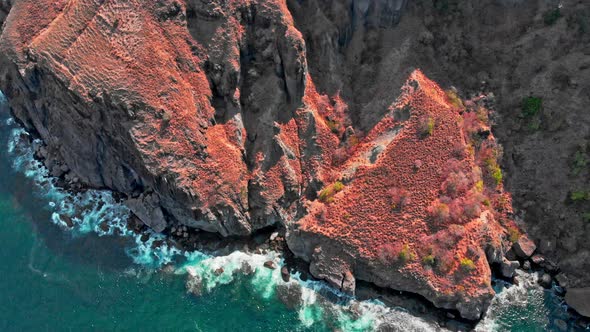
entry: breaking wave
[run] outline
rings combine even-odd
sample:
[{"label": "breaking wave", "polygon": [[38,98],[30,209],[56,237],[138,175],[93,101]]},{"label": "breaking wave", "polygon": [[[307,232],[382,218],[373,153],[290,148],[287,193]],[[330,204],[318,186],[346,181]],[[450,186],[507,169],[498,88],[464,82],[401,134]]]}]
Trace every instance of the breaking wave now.
[{"label": "breaking wave", "polygon": [[[6,125],[12,127],[10,132],[7,150],[12,159],[12,167],[32,181],[34,187],[32,193],[47,202],[46,208],[51,214],[51,222],[71,232],[73,236],[81,236],[93,232],[100,236],[117,235],[133,238],[135,242],[135,246],[128,248],[127,253],[136,264],[156,268],[172,262],[175,255],[182,254],[179,250],[168,245],[165,241],[164,235],[149,231],[149,238],[145,242],[141,240],[141,236],[128,229],[126,224],[130,211],[125,205],[116,202],[111,192],[100,190],[88,190],[76,193],[72,193],[57,186],[54,179],[49,177],[49,173],[42,163],[35,159],[33,149],[30,143],[29,135],[24,129],[16,127],[13,119],[7,119]],[[157,246],[153,245],[156,240],[162,243]],[[37,140],[34,144],[41,144]]]},{"label": "breaking wave", "polygon": [[[388,330],[399,331],[431,331],[436,328],[433,324],[397,308],[389,308],[378,301],[358,301],[318,281],[303,281],[298,273],[291,274],[288,281],[284,280],[281,274],[281,268],[283,262],[278,253],[272,251],[265,254],[254,254],[237,251],[227,256],[213,257],[200,256],[189,260],[175,271],[176,274],[187,274],[187,287],[188,291],[198,295],[202,295],[212,291],[216,287],[238,281],[249,282],[258,295],[266,299],[278,299],[287,306],[297,311],[300,322],[305,327],[311,327],[318,323],[330,322],[330,328],[345,331],[368,331],[380,327]],[[278,268],[265,267],[266,262],[273,262]]]},{"label": "breaking wave", "polygon": [[[262,254],[256,254],[237,251],[225,256],[214,256],[198,252],[184,252],[167,244],[165,235],[149,231],[149,239],[142,241],[141,236],[128,229],[126,224],[129,213],[128,208],[115,200],[109,191],[92,190],[76,193],[72,193],[57,186],[42,163],[35,159],[29,135],[25,130],[17,126],[12,119],[7,119],[4,126],[11,128],[7,147],[14,170],[23,174],[33,182],[35,195],[47,202],[46,208],[51,214],[51,222],[70,232],[74,236],[82,236],[92,232],[102,236],[112,236],[117,235],[132,238],[135,243],[125,251],[139,267],[157,269],[169,264],[177,264],[174,273],[178,275],[186,275],[188,288],[198,282],[200,287],[199,292],[207,293],[213,291],[216,287],[234,282],[248,282],[257,295],[268,300],[278,299],[296,311],[303,328],[310,328],[316,324],[332,323],[334,327],[344,331],[369,331],[381,326],[388,329],[410,331],[432,331],[435,326],[398,308],[389,308],[378,301],[357,301],[318,281],[303,281],[298,273],[291,274],[288,282],[283,281],[280,270],[284,263],[279,253],[272,251]],[[272,269],[264,267],[264,262],[274,261],[278,268]],[[153,245],[156,241],[160,242],[157,246]]]},{"label": "breaking wave", "polygon": [[[166,266],[174,266],[172,273],[186,277],[187,290],[197,296],[206,294],[221,286],[236,282],[248,283],[258,296],[264,299],[281,301],[286,306],[296,311],[301,325],[299,329],[314,328],[319,325],[328,324],[329,328],[344,331],[368,331],[373,330],[396,331],[445,331],[438,324],[413,315],[400,308],[391,308],[376,300],[360,301],[341,293],[322,282],[301,279],[299,273],[290,274],[288,282],[284,280],[280,270],[284,263],[279,253],[272,251],[260,254],[237,251],[225,256],[216,256],[198,252],[184,252],[168,244],[164,235],[149,231],[147,240],[127,228],[128,208],[116,201],[110,191],[90,190],[74,194],[58,187],[43,164],[35,159],[28,133],[16,125],[12,119],[3,120],[3,131],[10,130],[7,148],[15,170],[33,181],[33,193],[47,203],[46,208],[50,213],[51,221],[76,236],[83,236],[91,232],[103,236],[123,236],[132,239],[132,244],[125,251],[139,267],[156,270]],[[518,322],[524,318],[536,326],[546,328],[550,326],[544,292],[535,284],[538,276],[519,271],[518,278],[521,282],[517,287],[499,283],[496,290],[498,294],[494,299],[486,317],[476,326],[476,331],[511,331],[520,326]],[[273,269],[265,267],[265,263],[271,261],[277,266]],[[4,97],[0,92],[0,104]]]}]

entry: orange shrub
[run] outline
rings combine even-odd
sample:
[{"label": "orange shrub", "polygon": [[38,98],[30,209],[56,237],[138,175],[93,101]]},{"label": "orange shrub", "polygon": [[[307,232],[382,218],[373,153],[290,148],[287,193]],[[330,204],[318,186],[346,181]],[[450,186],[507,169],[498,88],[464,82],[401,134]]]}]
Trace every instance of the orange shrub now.
[{"label": "orange shrub", "polygon": [[428,208],[428,212],[431,218],[435,221],[439,223],[443,223],[449,220],[450,218],[450,210],[448,205],[441,202],[437,200]]}]

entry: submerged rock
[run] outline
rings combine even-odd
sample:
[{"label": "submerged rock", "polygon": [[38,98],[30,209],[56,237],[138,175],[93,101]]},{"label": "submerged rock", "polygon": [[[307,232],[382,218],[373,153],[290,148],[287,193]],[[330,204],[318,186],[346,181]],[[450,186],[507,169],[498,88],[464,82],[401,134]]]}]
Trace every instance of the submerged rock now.
[{"label": "submerged rock", "polygon": [[187,279],[186,284],[187,291],[193,294],[193,295],[200,296],[203,294],[203,287],[204,287],[202,278],[200,276],[196,275],[191,275],[189,274]]},{"label": "submerged rock", "polygon": [[302,289],[300,284],[296,282],[291,282],[293,283],[279,284],[276,287],[276,292],[277,296],[281,302],[285,304],[288,308],[293,309],[300,307],[303,303],[302,294]]},{"label": "submerged rock", "polygon": [[250,275],[254,273],[254,269],[248,262],[244,261],[243,261],[241,265],[239,270],[242,274],[246,275]]}]

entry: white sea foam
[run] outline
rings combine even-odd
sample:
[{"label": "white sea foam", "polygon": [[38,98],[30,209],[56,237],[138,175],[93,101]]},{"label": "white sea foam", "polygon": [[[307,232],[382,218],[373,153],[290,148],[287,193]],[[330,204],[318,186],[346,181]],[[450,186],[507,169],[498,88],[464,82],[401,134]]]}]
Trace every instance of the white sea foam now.
[{"label": "white sea foam", "polygon": [[[111,193],[106,191],[90,190],[74,195],[60,188],[49,178],[47,169],[33,157],[33,148],[21,139],[28,134],[22,129],[12,129],[7,148],[13,160],[13,168],[32,180],[34,184],[34,193],[48,202],[46,207],[51,213],[51,221],[78,236],[93,232],[101,236],[116,234],[134,238],[134,244],[125,251],[139,267],[158,268],[166,264],[177,262],[177,257],[184,256],[186,262],[176,269],[177,274],[188,274],[193,278],[200,278],[205,292],[212,292],[216,287],[234,282],[247,266],[253,271],[249,278],[252,287],[260,297],[267,299],[276,297],[280,286],[297,287],[299,299],[296,309],[302,325],[310,328],[323,322],[331,322],[334,328],[344,331],[369,331],[385,325],[385,330],[402,331],[445,331],[441,327],[397,308],[390,308],[377,301],[357,301],[318,281],[302,281],[298,273],[292,274],[289,282],[284,282],[279,271],[283,263],[278,253],[272,251],[264,255],[236,251],[228,256],[212,256],[197,252],[183,252],[168,245],[164,235],[150,232],[148,240],[143,242],[140,236],[127,229],[126,223],[129,210],[123,205],[116,202]],[[539,320],[540,327],[547,318],[546,312],[534,313],[534,308],[543,308],[542,291],[536,283],[537,275],[519,272],[520,285],[502,289],[494,299],[486,316],[476,327],[476,331],[505,331],[511,329],[505,323],[506,317],[512,314],[514,307],[519,307],[528,312],[533,309],[532,317],[526,318]],[[264,267],[264,262],[272,260],[280,267],[273,270]],[[10,118],[4,122],[6,126],[15,127],[14,121]],[[330,293],[330,299],[339,298],[338,304],[328,300],[325,295]],[[67,226],[66,217],[74,224],[73,229]],[[106,231],[100,225],[106,221],[109,227]],[[161,242],[158,246],[154,246],[155,241]]]},{"label": "white sea foam", "polygon": [[474,329],[479,332],[498,331],[513,331],[522,320],[526,320],[527,325],[540,327],[542,326],[547,327],[549,322],[548,318],[549,314],[544,305],[544,291],[542,287],[538,285],[539,273],[528,273],[521,270],[517,270],[518,285],[511,285],[499,281],[497,288],[497,293],[492,302],[484,318]]},{"label": "white sea foam", "polygon": [[[289,282],[285,282],[281,276],[280,268],[284,263],[277,252],[271,251],[263,255],[237,251],[229,255],[216,257],[201,255],[194,259],[190,259],[176,270],[177,274],[189,273],[189,281],[187,285],[194,288],[194,283],[189,282],[191,277],[197,279],[200,289],[196,292],[204,294],[213,291],[217,286],[229,284],[237,280],[240,276],[249,275],[251,286],[261,298],[269,299],[281,297],[276,293],[283,292],[290,287],[296,287],[298,299],[293,299],[297,304],[296,308],[301,325],[312,329],[315,324],[320,324],[331,321],[332,327],[344,331],[368,331],[373,330],[382,324],[386,324],[389,329],[404,331],[424,331],[443,330],[431,323],[410,314],[400,309],[387,307],[378,301],[359,301],[347,296],[319,281],[302,281],[298,273],[291,274]],[[275,269],[269,269],[263,265],[268,261],[272,261],[279,267]],[[331,299],[337,298],[341,300],[335,302],[327,300],[326,293],[332,293]]]},{"label": "white sea foam", "polygon": [[[135,263],[144,266],[156,268],[172,262],[175,256],[182,254],[179,250],[166,244],[164,235],[149,231],[149,239],[145,242],[141,242],[141,236],[127,229],[126,222],[130,212],[126,206],[116,202],[110,191],[90,190],[74,194],[56,186],[53,179],[49,178],[49,173],[42,163],[33,158],[33,149],[26,138],[28,134],[21,128],[12,128],[10,135],[7,149],[12,158],[12,167],[33,181],[35,195],[47,201],[46,209],[51,212],[51,221],[69,231],[75,236],[80,236],[92,232],[102,236],[112,235],[116,234],[134,238],[135,246],[128,248],[127,253]],[[153,249],[153,243],[159,240],[163,242],[159,245]],[[108,228],[104,229],[100,226],[106,222]],[[7,121],[5,125],[14,126],[12,122]],[[67,227],[70,220],[74,227]]]},{"label": "white sea foam", "polygon": [[[139,267],[157,268],[176,261],[177,256],[183,256],[187,261],[174,272],[180,274],[188,273],[192,277],[201,278],[205,292],[210,292],[219,286],[234,282],[247,265],[252,271],[249,281],[260,297],[267,299],[275,299],[278,285],[287,284],[300,290],[298,316],[303,326],[311,327],[330,318],[338,328],[344,331],[367,331],[385,323],[397,329],[409,331],[431,331],[434,327],[427,322],[398,309],[389,308],[376,301],[357,301],[331,288],[321,281],[301,281],[298,273],[292,275],[288,284],[283,281],[279,269],[284,264],[278,253],[271,251],[264,255],[247,253],[238,251],[226,256],[212,256],[197,252],[182,252],[176,248],[168,246],[164,235],[150,232],[148,241],[142,242],[141,237],[126,228],[126,222],[129,211],[125,206],[116,202],[109,191],[89,190],[82,193],[73,194],[56,186],[53,180],[49,178],[48,170],[38,161],[34,159],[32,146],[22,139],[28,135],[22,128],[12,129],[7,148],[13,159],[13,168],[32,180],[35,194],[47,201],[47,208],[51,213],[51,221],[78,236],[93,232],[101,236],[117,234],[134,238],[135,245],[125,251]],[[330,292],[343,302],[338,304],[328,301],[323,295]],[[280,267],[273,270],[263,266],[269,260],[273,261]],[[100,225],[107,221],[109,228],[105,231]],[[138,271],[131,268],[128,272],[139,276]],[[153,246],[154,241],[161,241],[160,246]],[[70,219],[74,227],[67,227]],[[10,126],[14,125],[13,121],[5,123]]]}]

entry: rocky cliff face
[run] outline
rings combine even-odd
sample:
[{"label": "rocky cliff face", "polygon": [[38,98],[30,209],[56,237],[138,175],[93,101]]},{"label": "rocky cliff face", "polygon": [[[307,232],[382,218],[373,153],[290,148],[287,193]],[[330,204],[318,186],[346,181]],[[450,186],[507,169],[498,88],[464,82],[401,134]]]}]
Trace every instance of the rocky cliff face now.
[{"label": "rocky cliff face", "polygon": [[[434,1],[410,1],[405,5],[401,21],[396,27],[374,26],[379,14],[359,11],[359,1],[289,1],[291,11],[308,47],[309,70],[320,92],[339,91],[348,104],[359,126],[366,130],[379,120],[394,97],[388,92],[402,85],[410,71],[418,67],[431,78],[444,85],[454,84],[467,96],[478,95],[482,90],[496,93],[496,113],[493,119],[494,131],[504,148],[502,166],[505,170],[506,187],[513,193],[520,223],[535,240],[539,250],[561,269],[561,284],[572,287],[588,287],[590,280],[588,257],[590,248],[587,240],[590,231],[587,212],[590,208],[587,192],[588,182],[588,113],[584,110],[590,99],[589,71],[590,51],[590,7],[586,1],[511,1],[489,0],[481,1],[438,0]],[[532,101],[537,102],[538,107],[530,107]]]},{"label": "rocky cliff face", "polygon": [[[464,104],[455,92],[443,91],[414,67],[446,83],[445,72],[471,90],[484,78],[496,83],[505,94],[509,84],[490,76],[497,64],[491,59],[480,65],[490,71],[472,74],[477,66],[467,66],[462,76],[455,65],[478,51],[454,19],[470,17],[489,10],[519,17],[528,9],[543,10],[543,5],[492,1],[463,4],[450,1],[410,2],[399,0],[331,1],[234,1],[160,0],[156,1],[24,0],[13,3],[1,1],[0,18],[11,8],[0,38],[0,88],[9,99],[13,113],[26,128],[38,134],[47,145],[43,153],[51,173],[91,187],[108,188],[121,193],[134,213],[157,232],[178,223],[227,236],[248,234],[277,223],[288,228],[288,243],[295,254],[311,262],[311,273],[346,291],[353,292],[356,278],[421,294],[443,308],[457,308],[465,318],[477,319],[492,299],[489,264],[500,261],[509,244],[507,233],[517,232],[511,221],[510,197],[504,193],[497,160],[502,152],[489,131],[488,97],[480,96]],[[488,15],[482,24],[482,36],[495,39],[488,30],[499,17]],[[502,31],[533,20],[505,20]],[[530,43],[530,32],[517,30],[526,37],[513,38],[515,45]],[[449,26],[450,35],[440,36],[439,26]],[[495,53],[506,45],[489,42]],[[522,53],[504,54],[510,63]],[[511,103],[502,99],[501,108]]]}]

